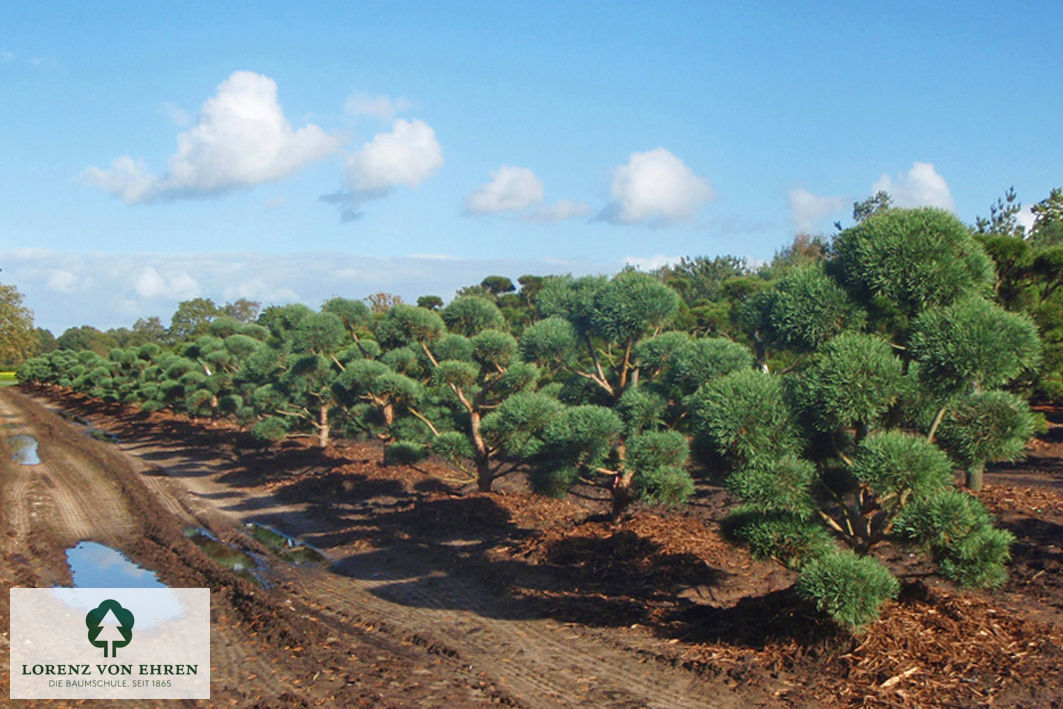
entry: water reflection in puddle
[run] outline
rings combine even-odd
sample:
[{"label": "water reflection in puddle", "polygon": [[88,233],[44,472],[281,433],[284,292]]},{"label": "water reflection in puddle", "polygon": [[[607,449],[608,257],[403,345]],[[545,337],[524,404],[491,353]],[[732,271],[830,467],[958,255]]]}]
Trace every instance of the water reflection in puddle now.
[{"label": "water reflection in puddle", "polygon": [[165,588],[164,584],[159,581],[155,573],[138,566],[132,562],[120,552],[112,548],[95,542],[84,541],[66,550],[67,560],[72,571],[73,587],[96,588]]},{"label": "water reflection in puddle", "polygon": [[245,523],[252,536],[280,558],[293,564],[323,564],[328,561],[326,557],[315,549],[295,538],[286,535],[273,529],[257,523]]},{"label": "water reflection in puddle", "polygon": [[231,546],[220,541],[207,531],[201,528],[192,528],[185,530],[185,535],[194,543],[214,562],[220,566],[230,570],[242,577],[261,585],[262,581],[255,572],[259,565],[253,557]]},{"label": "water reflection in puddle", "polygon": [[92,426],[88,420],[78,415],[65,411],[61,411],[60,416],[66,420],[81,426],[85,427],[85,433],[96,440],[118,444],[119,440],[118,436],[108,431]]},{"label": "water reflection in puddle", "polygon": [[17,463],[25,465],[35,465],[41,463],[38,453],[38,440],[32,436],[24,434],[20,434],[6,439],[8,445],[11,449],[12,453],[12,460]]},{"label": "water reflection in puddle", "polygon": [[102,429],[94,428],[90,427],[87,433],[93,439],[104,442],[117,444],[119,441],[118,436]]}]

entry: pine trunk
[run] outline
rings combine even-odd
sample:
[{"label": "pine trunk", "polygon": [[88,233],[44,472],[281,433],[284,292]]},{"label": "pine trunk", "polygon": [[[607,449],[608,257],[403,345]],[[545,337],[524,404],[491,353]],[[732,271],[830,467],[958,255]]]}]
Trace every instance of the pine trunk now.
[{"label": "pine trunk", "polygon": [[328,446],[330,432],[328,416],[328,405],[321,405],[319,411],[318,435],[319,447],[324,448]]},{"label": "pine trunk", "polygon": [[477,484],[479,492],[490,492],[493,481],[493,474],[490,467],[490,460],[487,456],[483,457],[477,455],[476,463],[477,471]]},{"label": "pine trunk", "polygon": [[470,413],[470,433],[475,453],[475,458],[477,473],[477,484],[479,492],[490,492],[493,481],[493,475],[490,464],[490,454],[480,431],[481,417],[479,411],[473,410]]},{"label": "pine trunk", "polygon": [[984,483],[984,464],[977,464],[969,467],[966,473],[966,487],[972,491],[979,491],[983,489]]},{"label": "pine trunk", "polygon": [[618,521],[622,516],[633,499],[631,488],[633,473],[629,472],[624,472],[615,476],[611,490],[612,496],[612,507],[611,516],[614,521]]}]

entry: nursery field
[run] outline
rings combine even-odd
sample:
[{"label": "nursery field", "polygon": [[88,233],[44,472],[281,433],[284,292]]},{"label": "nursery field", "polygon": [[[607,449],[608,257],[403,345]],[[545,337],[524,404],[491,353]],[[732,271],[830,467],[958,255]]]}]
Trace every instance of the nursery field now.
[{"label": "nursery field", "polygon": [[[1016,538],[1008,583],[997,592],[961,592],[930,575],[930,562],[897,546],[880,555],[904,585],[898,600],[886,602],[881,620],[858,634],[839,628],[791,590],[796,574],[722,540],[718,522],[735,502],[713,481],[699,478],[692,501],[679,512],[638,505],[619,522],[611,521],[608,491],[578,485],[564,501],[532,495],[519,475],[502,478],[491,492],[481,494],[468,474],[430,459],[416,466],[382,466],[379,445],[338,439],[322,450],[308,438],[265,445],[231,425],[100,402],[53,387],[0,389],[0,421],[9,436],[29,434],[38,440],[39,465],[15,464],[6,450],[0,461],[0,580],[6,588],[70,583],[64,550],[85,539],[110,545],[172,586],[209,586],[212,590],[212,705],[225,706],[516,706],[520,707],[937,706],[1052,707],[1063,702],[1063,409],[1042,409],[1050,424],[1018,464],[989,466],[980,499]],[[187,532],[196,528],[256,560],[255,575],[228,570],[208,557]],[[271,528],[324,554],[322,563],[298,563],[248,530],[248,522]],[[0,598],[6,629],[7,593]]]}]

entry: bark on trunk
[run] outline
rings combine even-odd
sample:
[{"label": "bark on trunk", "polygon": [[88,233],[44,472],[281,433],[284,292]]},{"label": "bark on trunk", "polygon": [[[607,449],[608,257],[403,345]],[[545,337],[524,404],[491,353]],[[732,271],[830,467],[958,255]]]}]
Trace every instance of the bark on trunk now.
[{"label": "bark on trunk", "polygon": [[612,487],[612,505],[611,516],[614,521],[618,521],[622,516],[633,499],[631,488],[633,473],[629,472],[625,472],[617,475],[614,479]]},{"label": "bark on trunk", "polygon": [[490,492],[493,481],[493,474],[490,467],[490,459],[486,456],[477,455],[476,463],[477,471],[477,487],[480,492]]},{"label": "bark on trunk", "polygon": [[973,491],[979,491],[983,489],[984,483],[984,464],[977,464],[968,468],[966,472],[966,487]]},{"label": "bark on trunk", "polygon": [[319,410],[318,437],[319,447],[324,448],[328,446],[330,431],[328,417],[328,405],[322,405]]},{"label": "bark on trunk", "polygon": [[470,412],[470,433],[475,453],[475,458],[477,473],[477,484],[479,492],[490,492],[493,481],[493,476],[490,465],[490,454],[480,431],[481,419],[480,413],[473,408]]}]

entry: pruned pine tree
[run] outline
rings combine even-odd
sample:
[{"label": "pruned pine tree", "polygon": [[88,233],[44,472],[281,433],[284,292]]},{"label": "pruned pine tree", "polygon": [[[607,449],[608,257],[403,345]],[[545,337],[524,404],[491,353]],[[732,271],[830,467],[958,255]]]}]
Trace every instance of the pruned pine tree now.
[{"label": "pruned pine tree", "polygon": [[941,424],[946,426],[944,445],[967,470],[967,487],[976,491],[982,488],[985,462],[1012,459],[1020,453],[1033,428],[1031,415],[1025,402],[994,392],[1026,371],[1035,370],[1040,362],[1041,346],[1036,327],[1029,317],[1020,313],[1011,313],[977,296],[969,296],[942,308],[924,312],[915,320],[910,339],[910,351],[918,366],[918,379],[926,389],[939,395],[942,401],[927,436],[933,441]]},{"label": "pruned pine tree", "polygon": [[[347,334],[341,319],[330,312],[318,313],[308,312],[297,318],[279,318],[273,327],[274,337],[285,337],[274,345],[279,352],[274,361],[280,370],[262,372],[268,377],[251,393],[249,405],[261,419],[252,428],[253,434],[261,438],[277,440],[303,428],[309,428],[316,432],[319,446],[323,448],[328,445],[332,428],[331,411],[340,402],[334,384],[344,367],[335,354],[346,342]],[[254,360],[252,367],[265,363]]]},{"label": "pruned pine tree", "polygon": [[579,480],[610,489],[613,517],[619,518],[636,499],[676,504],[686,500],[694,489],[686,464],[690,451],[684,435],[668,428],[680,418],[679,402],[696,381],[718,369],[749,364],[751,359],[745,349],[724,340],[693,339],[684,333],[661,333],[678,311],[679,296],[654,276],[626,270],[610,280],[602,278],[547,278],[537,297],[538,308],[547,318],[524,329],[520,345],[523,359],[542,365],[562,386],[562,396],[570,403],[543,432],[544,452],[534,460],[532,478],[537,490],[560,496]]},{"label": "pruned pine tree", "polygon": [[679,296],[652,275],[626,270],[609,279],[598,277],[548,277],[537,297],[537,307],[545,319],[525,329],[521,342],[522,355],[526,361],[561,370],[588,381],[601,391],[603,403],[615,404],[631,382],[639,377],[633,357],[635,347],[642,338],[660,333],[676,315]]},{"label": "pruned pine tree", "polygon": [[[376,325],[377,340],[392,349],[382,357],[393,367],[422,373],[423,381],[440,401],[452,410],[456,425],[450,428],[415,409],[408,409],[431,431],[431,450],[449,459],[469,458],[473,461],[478,489],[488,492],[497,478],[514,470],[523,460],[522,456],[529,448],[528,437],[534,437],[543,420],[535,406],[524,399],[509,400],[516,395],[533,393],[539,377],[538,368],[517,358],[518,343],[511,335],[497,328],[506,326],[504,319],[495,304],[480,296],[464,296],[456,299],[439,314],[423,308],[404,305],[393,306]],[[457,332],[448,332],[448,325]]]},{"label": "pruned pine tree", "polygon": [[350,412],[361,406],[366,408],[362,415],[350,416],[351,425],[366,434],[374,436],[381,441],[385,464],[388,459],[388,447],[395,438],[395,426],[398,419],[404,414],[416,416],[432,425],[417,408],[426,395],[425,388],[421,382],[395,371],[384,362],[365,358],[351,360],[333,382],[333,388],[342,403]]},{"label": "pruned pine tree", "polygon": [[[768,292],[760,323],[770,341],[791,348],[794,363],[778,376],[744,369],[703,384],[687,403],[702,460],[727,472],[727,487],[742,503],[724,524],[728,534],[760,557],[773,558],[801,572],[797,588],[838,621],[858,628],[877,617],[879,606],[900,587],[874,553],[886,538],[907,540],[931,555],[941,574],[963,586],[997,586],[1005,579],[1011,535],[996,528],[979,500],[953,489],[952,470],[958,464],[969,470],[969,486],[977,489],[984,462],[1018,455],[1033,427],[1026,402],[998,389],[1038,364],[1038,337],[1029,318],[1005,311],[984,299],[994,281],[991,263],[967,229],[952,216],[934,209],[906,210],[878,209],[838,235],[824,272],[793,271]],[[789,290],[824,295],[822,312],[785,296]],[[845,317],[824,317],[831,310]]]}]

